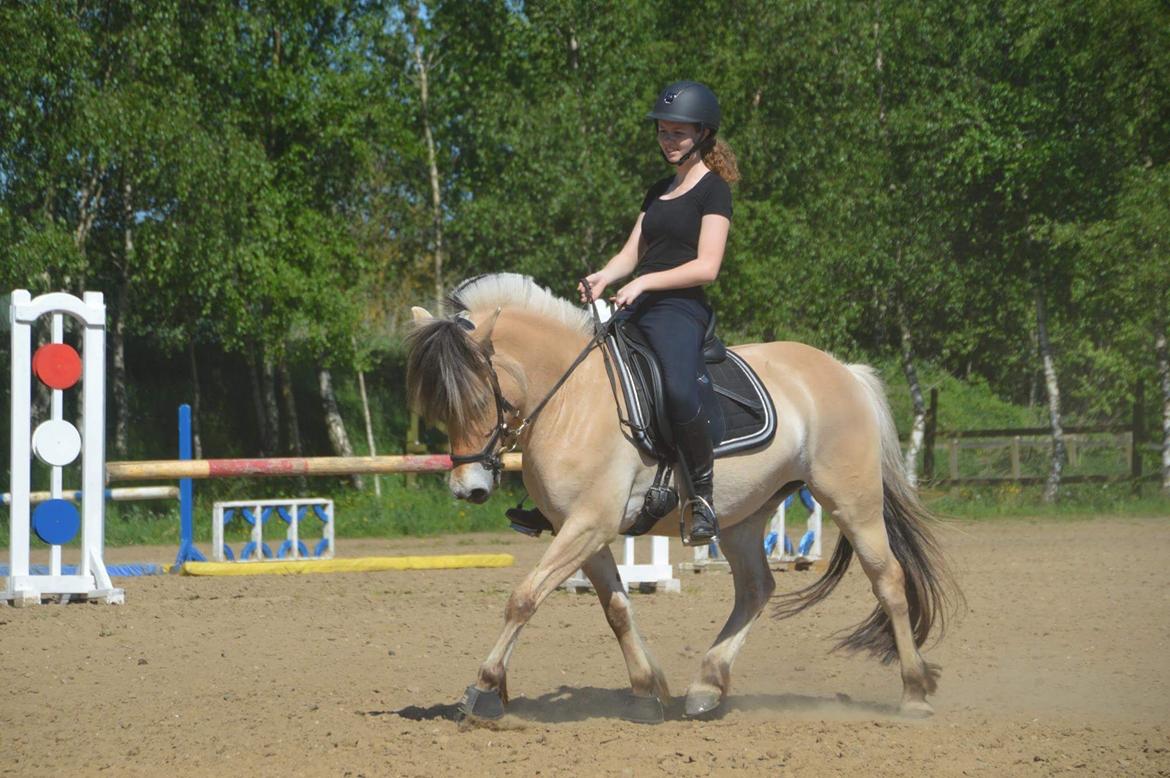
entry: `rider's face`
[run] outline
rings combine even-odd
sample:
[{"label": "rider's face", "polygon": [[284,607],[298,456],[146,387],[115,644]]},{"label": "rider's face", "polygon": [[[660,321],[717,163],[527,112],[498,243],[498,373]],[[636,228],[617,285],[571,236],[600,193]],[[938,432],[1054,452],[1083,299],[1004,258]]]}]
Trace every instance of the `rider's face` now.
[{"label": "rider's face", "polygon": [[659,120],[657,135],[658,141],[663,153],[669,161],[676,162],[685,154],[693,149],[700,136],[700,131],[696,124],[663,120]]}]

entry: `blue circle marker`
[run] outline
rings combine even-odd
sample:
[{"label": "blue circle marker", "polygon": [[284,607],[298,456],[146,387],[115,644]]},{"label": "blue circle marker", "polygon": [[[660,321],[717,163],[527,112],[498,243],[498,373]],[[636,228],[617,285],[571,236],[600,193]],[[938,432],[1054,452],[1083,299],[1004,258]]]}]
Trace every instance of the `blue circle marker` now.
[{"label": "blue circle marker", "polygon": [[32,516],[33,529],[38,538],[50,545],[63,545],[74,539],[80,530],[81,522],[80,515],[76,507],[71,502],[61,499],[52,499],[39,504],[34,510]]}]

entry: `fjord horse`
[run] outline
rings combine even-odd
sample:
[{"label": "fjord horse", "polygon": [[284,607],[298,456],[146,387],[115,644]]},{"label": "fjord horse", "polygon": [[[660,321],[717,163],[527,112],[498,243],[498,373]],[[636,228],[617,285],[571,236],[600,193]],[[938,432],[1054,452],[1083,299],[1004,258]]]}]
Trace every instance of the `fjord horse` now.
[{"label": "fjord horse", "polygon": [[[479,276],[458,286],[448,300],[449,314],[437,318],[418,307],[408,345],[408,393],[413,406],[426,417],[446,423],[454,462],[448,484],[455,497],[481,503],[498,483],[499,454],[512,443],[523,447],[523,482],[533,500],[557,530],[539,564],[515,588],[506,603],[504,628],[463,701],[467,713],[488,719],[502,714],[507,699],[506,666],[520,631],[548,595],[580,567],[592,582],[627,663],[633,693],[625,715],[639,721],[662,721],[661,700],[670,697],[665,677],[640,636],[608,544],[635,520],[656,464],[639,451],[622,427],[601,352],[596,348],[575,365],[595,332],[590,314],[516,274]],[[906,479],[895,428],[880,381],[869,367],[841,363],[822,351],[792,341],[734,347],[754,369],[774,397],[778,420],[776,436],[766,447],[716,460],[715,504],[721,527],[720,546],[734,577],[734,607],[686,693],[686,713],[692,717],[716,711],[729,691],[731,664],[776,586],[762,546],[767,525],[780,500],[804,482],[842,533],[824,575],[809,587],[777,599],[774,616],[788,617],[825,598],[842,578],[856,553],[879,603],[876,610],[837,644],[841,649],[869,651],[885,662],[900,661],[903,686],[900,710],[909,715],[929,715],[939,669],[923,660],[918,649],[933,631],[941,631],[953,585],[931,530],[932,521]],[[657,524],[653,534],[677,533],[678,511]]]}]

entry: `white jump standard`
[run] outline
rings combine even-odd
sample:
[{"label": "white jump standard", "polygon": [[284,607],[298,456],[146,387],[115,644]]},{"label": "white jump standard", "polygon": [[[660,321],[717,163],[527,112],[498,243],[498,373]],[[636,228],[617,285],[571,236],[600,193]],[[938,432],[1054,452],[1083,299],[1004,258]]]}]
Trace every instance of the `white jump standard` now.
[{"label": "white jump standard", "polygon": [[[105,309],[102,293],[86,292],[83,299],[64,293],[50,293],[33,298],[25,289],[12,292],[9,319],[11,332],[11,452],[10,564],[6,587],[0,598],[17,606],[39,604],[44,597],[79,598],[122,604],[124,591],[113,587],[103,560],[105,477],[104,445],[105,409],[104,382],[105,360]],[[51,419],[31,429],[33,375],[52,390]],[[32,510],[32,455],[50,468],[50,498]],[[63,495],[62,469],[81,457],[81,512]],[[63,391],[74,387],[80,378],[82,384],[81,431],[62,418]],[[31,536],[33,532],[50,546],[49,574],[34,574],[30,567]],[[74,574],[62,574],[61,548],[80,534],[80,561]],[[66,313],[78,321],[82,330],[82,357],[64,342],[63,317]],[[50,316],[52,342],[32,352],[33,327],[42,316]]]}]

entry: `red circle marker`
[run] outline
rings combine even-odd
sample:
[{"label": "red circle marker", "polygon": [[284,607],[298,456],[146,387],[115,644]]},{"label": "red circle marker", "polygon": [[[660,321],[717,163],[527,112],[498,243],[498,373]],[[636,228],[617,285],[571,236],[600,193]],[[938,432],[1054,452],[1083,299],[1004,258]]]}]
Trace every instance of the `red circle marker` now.
[{"label": "red circle marker", "polygon": [[79,354],[70,345],[57,343],[44,345],[37,350],[32,359],[32,369],[37,378],[51,388],[62,390],[72,387],[81,378],[82,364]]}]

